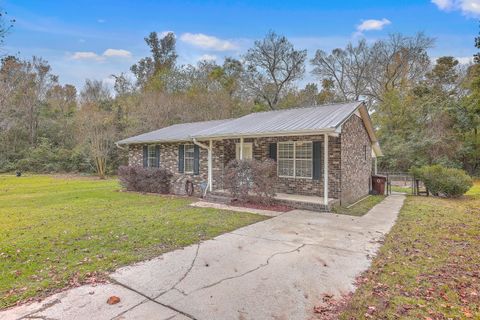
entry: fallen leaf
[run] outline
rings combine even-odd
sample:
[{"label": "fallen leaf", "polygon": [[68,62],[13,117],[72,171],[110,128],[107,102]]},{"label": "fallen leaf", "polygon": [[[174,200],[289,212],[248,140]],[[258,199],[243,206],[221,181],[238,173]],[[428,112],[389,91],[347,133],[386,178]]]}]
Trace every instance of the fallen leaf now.
[{"label": "fallen leaf", "polygon": [[107,303],[108,304],[112,305],[116,304],[120,302],[120,298],[116,296],[112,296],[108,298]]}]

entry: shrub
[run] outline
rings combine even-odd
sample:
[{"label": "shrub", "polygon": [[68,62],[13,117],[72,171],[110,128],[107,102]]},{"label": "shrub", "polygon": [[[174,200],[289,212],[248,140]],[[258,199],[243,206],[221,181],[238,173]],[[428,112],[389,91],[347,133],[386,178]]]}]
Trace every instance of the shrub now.
[{"label": "shrub", "polygon": [[164,168],[145,168],[138,166],[119,166],[118,173],[120,183],[126,190],[131,191],[167,194],[170,192],[171,185],[172,173]]},{"label": "shrub", "polygon": [[451,168],[447,168],[440,165],[433,165],[431,166],[424,166],[420,168],[413,168],[411,171],[415,177],[423,182],[430,193],[436,196],[454,197],[458,197],[464,194],[472,187],[473,183],[472,179],[463,170]]},{"label": "shrub", "polygon": [[274,161],[270,160],[263,161],[253,160],[233,160],[228,165],[224,177],[224,183],[225,189],[229,191],[232,196],[242,202],[255,201],[265,204],[271,204],[275,195],[274,189],[276,180],[276,166]]},{"label": "shrub", "polygon": [[15,169],[22,171],[42,173],[61,172],[89,172],[92,168],[86,155],[79,148],[69,149],[57,147],[46,138],[40,138],[37,146],[26,150],[21,159],[16,162]]}]

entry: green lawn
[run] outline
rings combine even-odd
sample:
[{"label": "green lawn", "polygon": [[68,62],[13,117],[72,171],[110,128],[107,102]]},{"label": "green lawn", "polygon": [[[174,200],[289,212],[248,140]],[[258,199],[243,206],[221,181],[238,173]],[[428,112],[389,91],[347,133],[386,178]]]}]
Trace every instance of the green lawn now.
[{"label": "green lawn", "polygon": [[344,307],[339,319],[480,319],[480,182],[476,182],[475,186],[462,199],[444,199],[432,197],[408,197],[396,223],[373,262],[372,266],[360,279],[358,289]]},{"label": "green lawn", "polygon": [[401,192],[409,194],[412,194],[412,188],[409,186],[391,186],[391,191],[397,192]]},{"label": "green lawn", "polygon": [[101,181],[91,178],[41,176],[17,177],[0,175],[0,309],[30,298],[43,296],[55,290],[103,276],[106,272],[126,264],[153,257],[167,251],[213,237],[222,233],[265,219],[265,217],[251,214],[230,212],[213,209],[193,208],[187,205],[193,200],[184,198],[119,192],[120,188],[116,180]]},{"label": "green lawn", "polygon": [[384,195],[372,195],[365,198],[359,202],[350,207],[342,206],[337,207],[333,208],[333,211],[338,214],[343,214],[357,216],[361,216],[365,214],[372,208],[377,204],[381,202],[385,197]]}]

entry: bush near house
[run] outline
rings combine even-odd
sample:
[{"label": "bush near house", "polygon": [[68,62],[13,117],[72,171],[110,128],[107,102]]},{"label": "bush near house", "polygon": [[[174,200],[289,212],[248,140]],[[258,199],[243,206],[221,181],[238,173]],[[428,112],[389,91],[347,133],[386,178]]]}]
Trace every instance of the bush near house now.
[{"label": "bush near house", "polygon": [[411,170],[414,176],[424,182],[425,185],[431,194],[438,196],[444,196],[450,198],[458,197],[464,194],[473,186],[473,182],[470,176],[466,174],[463,170],[451,168],[447,168],[440,165],[434,165],[430,166],[424,166],[420,168],[414,168]]},{"label": "bush near house", "polygon": [[265,161],[251,160],[233,160],[228,164],[224,178],[224,183],[225,189],[229,191],[232,197],[242,202],[258,202],[269,205],[272,204],[275,193],[274,188],[276,180],[276,165],[274,161],[270,160]]},{"label": "bush near house", "polygon": [[131,191],[166,194],[170,192],[171,185],[172,173],[166,169],[162,168],[145,168],[138,166],[120,166],[118,172],[120,183],[126,190]]}]

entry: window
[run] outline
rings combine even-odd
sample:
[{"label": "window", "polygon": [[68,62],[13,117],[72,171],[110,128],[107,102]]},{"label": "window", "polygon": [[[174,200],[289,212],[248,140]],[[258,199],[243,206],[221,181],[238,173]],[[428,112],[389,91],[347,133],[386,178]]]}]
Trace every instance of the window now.
[{"label": "window", "polygon": [[295,142],[295,177],[301,177],[312,178],[312,142]]},{"label": "window", "polygon": [[294,142],[287,142],[285,143],[283,142],[278,144],[278,155],[277,159],[278,171],[278,175],[288,177],[294,177]]},{"label": "window", "polygon": [[364,160],[367,160],[367,147],[368,146],[364,145]]},{"label": "window", "polygon": [[312,178],[312,142],[280,142],[278,145],[278,155],[277,159],[278,173],[279,176],[284,177]]},{"label": "window", "polygon": [[157,167],[156,147],[155,145],[154,145],[148,145],[148,167]]},{"label": "window", "polygon": [[185,145],[184,148],[184,169],[185,173],[193,173],[194,169],[194,145]]}]

